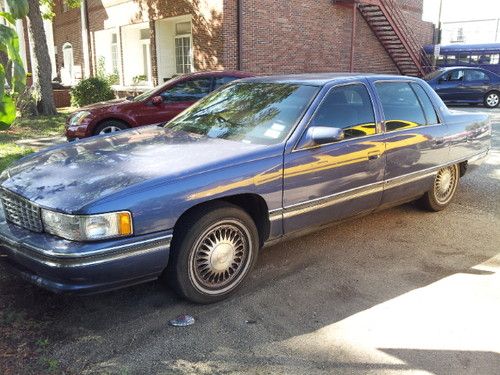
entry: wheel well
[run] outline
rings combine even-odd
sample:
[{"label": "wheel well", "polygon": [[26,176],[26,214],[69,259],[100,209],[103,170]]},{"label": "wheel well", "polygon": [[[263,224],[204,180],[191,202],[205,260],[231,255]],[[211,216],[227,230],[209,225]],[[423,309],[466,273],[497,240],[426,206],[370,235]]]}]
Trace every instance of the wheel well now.
[{"label": "wheel well", "polygon": [[496,93],[500,95],[500,91],[495,89],[489,91],[484,95],[485,99],[489,94],[494,93]]},{"label": "wheel well", "polygon": [[463,177],[466,173],[468,165],[468,161],[464,161],[459,164],[460,176],[461,177]]},{"label": "wheel well", "polygon": [[249,214],[253,220],[258,230],[260,245],[262,246],[269,236],[270,230],[269,214],[268,207],[264,199],[260,196],[256,194],[240,194],[236,195],[224,197],[201,203],[192,207],[181,215],[174,226],[174,238],[176,232],[182,224],[189,216],[194,211],[203,206],[211,205],[217,202],[227,202],[236,205]]},{"label": "wheel well", "polygon": [[130,128],[130,124],[123,120],[116,118],[105,118],[96,123],[94,127],[93,132],[95,132],[97,128],[103,124],[104,123],[110,121],[116,121],[121,123],[125,125],[129,128]]}]

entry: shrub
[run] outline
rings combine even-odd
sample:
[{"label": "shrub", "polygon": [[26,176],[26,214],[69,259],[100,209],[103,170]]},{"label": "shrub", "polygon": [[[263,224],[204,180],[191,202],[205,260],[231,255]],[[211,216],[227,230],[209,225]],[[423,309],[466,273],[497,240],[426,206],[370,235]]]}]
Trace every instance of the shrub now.
[{"label": "shrub", "polygon": [[81,80],[74,88],[71,89],[71,102],[72,106],[81,107],[86,105],[109,100],[114,99],[115,96],[108,81],[102,78],[96,77]]}]

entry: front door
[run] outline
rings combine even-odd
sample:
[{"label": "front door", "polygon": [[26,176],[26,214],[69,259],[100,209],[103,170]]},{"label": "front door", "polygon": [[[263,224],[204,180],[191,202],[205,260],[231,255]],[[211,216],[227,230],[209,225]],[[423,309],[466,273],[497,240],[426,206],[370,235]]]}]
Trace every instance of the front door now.
[{"label": "front door", "polygon": [[308,126],[324,126],[344,129],[345,140],[317,146],[299,146],[284,157],[284,232],[288,233],[299,230],[322,225],[335,220],[373,210],[379,205],[382,194],[383,176],[385,164],[383,135],[378,132],[377,125],[371,98],[365,82],[359,82],[346,85],[335,86],[328,92],[316,111]]},{"label": "front door", "polygon": [[200,78],[196,79],[191,79],[180,82],[170,87],[158,95],[164,98],[162,102],[155,105],[149,102],[145,104],[145,108],[137,117],[140,122],[139,125],[144,125],[155,124],[169,121],[183,111],[208,94],[212,90],[213,82],[212,78]]},{"label": "front door", "polygon": [[394,81],[377,81],[375,86],[384,114],[386,162],[384,194],[382,200],[382,206],[404,201],[423,193],[431,188],[436,170],[439,166],[447,163],[449,159],[449,142],[447,126],[441,122],[425,88],[416,82]]},{"label": "front door", "polygon": [[441,78],[440,78],[435,87],[435,90],[441,98],[445,101],[458,101],[462,100],[465,93],[465,89],[463,84],[464,78],[464,69],[455,69],[445,73]]}]

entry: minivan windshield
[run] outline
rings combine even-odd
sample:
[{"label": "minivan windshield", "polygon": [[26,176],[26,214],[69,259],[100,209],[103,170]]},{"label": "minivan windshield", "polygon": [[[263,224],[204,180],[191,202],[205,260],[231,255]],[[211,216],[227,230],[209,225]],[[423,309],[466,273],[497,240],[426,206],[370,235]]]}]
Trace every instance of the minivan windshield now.
[{"label": "minivan windshield", "polygon": [[210,137],[240,141],[245,143],[262,144],[267,145],[282,142],[293,128],[319,90],[319,87],[306,85],[282,83],[239,82],[212,93],[192,106],[165,125],[166,128],[193,133]]}]

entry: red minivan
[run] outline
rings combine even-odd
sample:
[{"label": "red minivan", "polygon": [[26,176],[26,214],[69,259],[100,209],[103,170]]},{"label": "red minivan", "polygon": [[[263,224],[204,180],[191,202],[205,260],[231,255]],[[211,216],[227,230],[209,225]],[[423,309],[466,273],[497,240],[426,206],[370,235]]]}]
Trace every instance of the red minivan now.
[{"label": "red minivan", "polygon": [[95,135],[109,133],[135,127],[156,124],[168,121],[200,99],[219,87],[234,80],[252,76],[252,74],[238,71],[213,71],[211,72],[199,72],[180,76],[170,80],[164,84],[138,96],[98,103],[81,108],[68,117],[66,128],[66,137],[70,141]]}]

